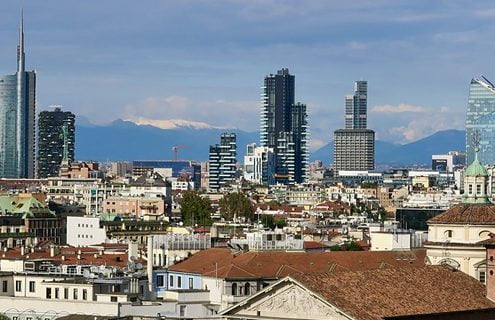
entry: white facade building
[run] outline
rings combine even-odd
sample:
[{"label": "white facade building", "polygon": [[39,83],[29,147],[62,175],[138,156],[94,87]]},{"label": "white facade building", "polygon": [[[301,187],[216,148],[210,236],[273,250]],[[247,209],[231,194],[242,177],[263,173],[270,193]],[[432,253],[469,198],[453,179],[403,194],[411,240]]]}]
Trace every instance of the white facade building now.
[{"label": "white facade building", "polygon": [[106,233],[104,228],[100,226],[100,222],[99,218],[86,216],[82,217],[78,217],[69,216],[67,219],[67,244],[78,247],[81,246],[86,246],[100,244],[105,242],[106,238]]},{"label": "white facade building", "polygon": [[256,144],[247,144],[247,150],[246,154],[244,158],[244,179],[253,183],[260,184],[273,185],[275,182],[274,176],[276,168],[276,160],[273,148],[265,147],[256,147]]}]

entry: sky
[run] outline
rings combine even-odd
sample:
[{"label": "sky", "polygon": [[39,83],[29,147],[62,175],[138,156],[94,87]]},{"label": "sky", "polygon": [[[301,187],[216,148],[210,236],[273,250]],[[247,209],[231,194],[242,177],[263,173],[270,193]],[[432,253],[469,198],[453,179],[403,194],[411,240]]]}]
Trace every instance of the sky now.
[{"label": "sky", "polygon": [[[321,147],[332,139],[333,131],[343,127],[344,96],[352,93],[355,80],[368,80],[368,126],[376,131],[377,139],[397,143],[406,143],[417,140],[440,130],[464,128],[469,83],[472,77],[482,74],[495,81],[493,57],[495,50],[495,2],[491,0],[356,0],[352,1],[312,0],[139,0],[24,0],[26,51],[26,68],[37,70],[37,101],[40,111],[58,105],[95,124],[106,124],[118,118],[165,127],[188,123],[203,127],[237,128],[248,131],[259,131],[260,97],[264,77],[286,66],[296,78],[296,100],[308,104],[312,150]],[[0,0],[0,74],[15,73],[15,64],[20,0]]]}]

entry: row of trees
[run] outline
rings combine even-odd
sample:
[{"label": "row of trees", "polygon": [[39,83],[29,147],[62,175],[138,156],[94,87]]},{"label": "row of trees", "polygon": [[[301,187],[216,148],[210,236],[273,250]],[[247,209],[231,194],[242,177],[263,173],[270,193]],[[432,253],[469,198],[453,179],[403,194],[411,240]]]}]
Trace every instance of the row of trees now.
[{"label": "row of trees", "polygon": [[[193,191],[183,193],[182,197],[179,203],[181,206],[181,213],[184,224],[189,226],[194,225],[211,225],[211,215],[213,211],[210,200],[206,197],[202,197],[200,193]],[[230,221],[240,219],[247,220],[252,218],[254,213],[254,209],[248,197],[244,193],[236,192],[227,194],[220,200],[219,205],[220,213],[223,218]]]}]

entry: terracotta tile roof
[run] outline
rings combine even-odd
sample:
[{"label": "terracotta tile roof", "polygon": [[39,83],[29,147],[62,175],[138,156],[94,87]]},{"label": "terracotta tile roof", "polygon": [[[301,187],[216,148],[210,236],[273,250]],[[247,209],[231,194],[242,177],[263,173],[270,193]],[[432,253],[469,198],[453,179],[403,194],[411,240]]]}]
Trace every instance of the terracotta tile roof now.
[{"label": "terracotta tile roof", "polygon": [[329,248],[329,246],[323,243],[315,241],[304,241],[303,245],[304,249],[318,249]]},{"label": "terracotta tile roof", "polygon": [[314,274],[297,274],[293,276],[299,282],[348,314],[360,320],[374,320],[389,317],[441,313],[495,308],[495,303],[485,297],[485,286],[475,279],[466,274],[439,266],[428,266],[421,268],[400,268],[354,272],[342,272],[313,275]]},{"label": "terracotta tile roof", "polygon": [[[230,249],[218,248],[212,248],[197,253],[182,262],[169,268],[173,271],[202,274],[206,276],[216,276],[226,278],[270,278],[274,279],[297,273],[314,273],[331,272],[341,270],[361,271],[370,269],[389,268],[408,266],[421,267],[425,265],[425,250],[401,251],[378,251],[374,252],[368,251],[328,252],[290,252],[280,251],[248,252],[233,254]],[[237,268],[229,268],[233,265]]]},{"label": "terracotta tile roof", "polygon": [[442,213],[432,218],[427,221],[428,224],[468,224],[491,225],[495,225],[495,205],[491,204],[458,204],[449,209]]},{"label": "terracotta tile roof", "polygon": [[[59,252],[52,257],[51,257],[49,248],[37,249],[32,252],[26,249],[26,252],[22,256],[20,248],[15,248],[0,252],[0,259],[7,259],[30,260],[43,259],[52,260],[64,265],[71,265],[75,264],[82,265],[90,265],[101,266],[99,265],[113,266],[121,268],[127,267],[127,253],[125,250],[117,251],[113,251],[110,253],[103,252],[101,256],[98,249],[85,247],[81,248],[68,247],[66,248],[60,248]],[[137,259],[141,264],[145,265],[146,263],[143,259]]]}]

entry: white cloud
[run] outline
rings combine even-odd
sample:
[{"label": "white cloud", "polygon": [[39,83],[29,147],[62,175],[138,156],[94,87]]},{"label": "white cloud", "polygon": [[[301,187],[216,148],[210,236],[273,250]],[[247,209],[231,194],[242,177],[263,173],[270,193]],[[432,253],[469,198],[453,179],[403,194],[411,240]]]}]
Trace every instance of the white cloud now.
[{"label": "white cloud", "polygon": [[372,123],[370,128],[375,129],[380,139],[397,143],[409,143],[421,139],[438,131],[453,129],[463,129],[465,125],[465,112],[444,106],[442,107],[422,107],[405,104],[401,104],[396,106],[386,105],[378,109],[377,116],[370,119]]},{"label": "white cloud", "polygon": [[371,109],[372,112],[381,113],[398,113],[407,112],[416,113],[420,113],[429,112],[428,108],[402,103],[398,105],[392,105],[388,104],[376,106]]}]

